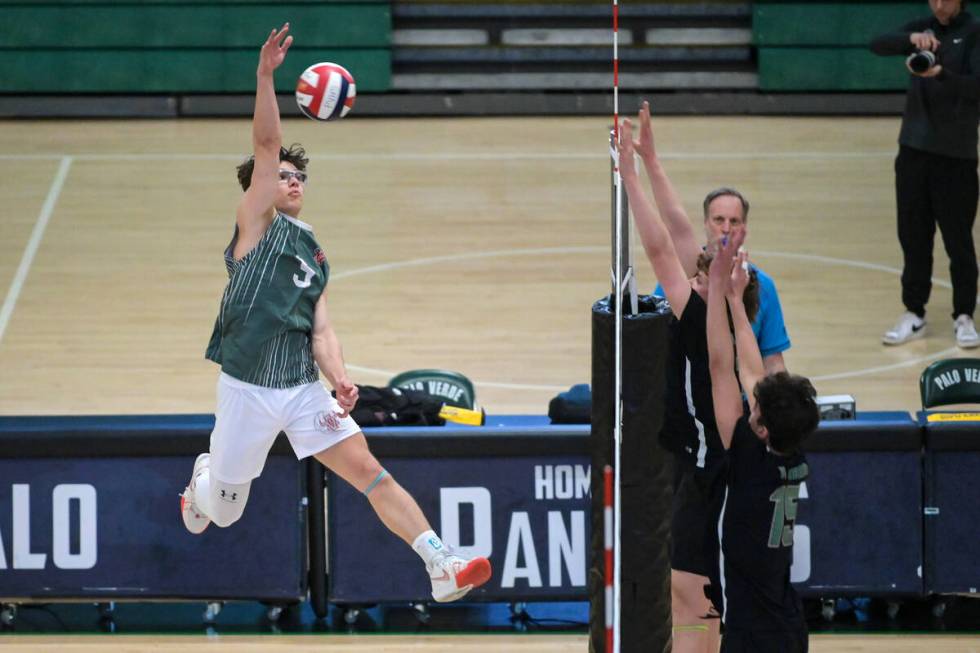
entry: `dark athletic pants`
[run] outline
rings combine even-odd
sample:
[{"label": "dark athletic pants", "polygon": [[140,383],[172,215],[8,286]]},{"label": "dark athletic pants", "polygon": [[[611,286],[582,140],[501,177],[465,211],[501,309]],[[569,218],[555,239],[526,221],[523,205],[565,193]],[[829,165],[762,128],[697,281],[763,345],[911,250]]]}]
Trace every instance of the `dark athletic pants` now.
[{"label": "dark athletic pants", "polygon": [[908,310],[923,317],[931,289],[934,234],[938,223],[950,264],[950,274],[953,287],[953,315],[966,314],[972,317],[976,304],[978,269],[972,232],[977,210],[978,194],[977,160],[948,157],[902,146],[895,161],[898,235],[904,256],[904,267],[902,277],[902,302]]}]

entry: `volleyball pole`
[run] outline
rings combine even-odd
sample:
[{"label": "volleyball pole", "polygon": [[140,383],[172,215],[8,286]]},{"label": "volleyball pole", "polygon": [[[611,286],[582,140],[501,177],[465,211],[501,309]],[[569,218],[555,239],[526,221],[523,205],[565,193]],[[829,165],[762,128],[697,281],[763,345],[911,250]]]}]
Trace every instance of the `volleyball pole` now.
[{"label": "volleyball pole", "polygon": [[[610,580],[607,576],[607,601],[606,610],[607,642],[611,640],[612,648],[605,653],[621,653],[621,498],[621,463],[623,406],[622,391],[623,324],[625,296],[628,291],[631,314],[638,314],[638,301],[629,240],[630,224],[628,199],[624,194],[620,172],[617,146],[619,139],[619,105],[618,0],[612,0],[613,32],[613,127],[610,139],[610,148],[612,171],[612,275],[615,311],[615,339],[614,358],[615,362],[614,413],[614,435],[613,483],[605,483],[607,491],[611,489],[613,495],[612,516],[612,608],[610,613],[608,585]],[[626,161],[623,165],[634,165],[634,161]],[[611,627],[612,637],[607,633]]]}]

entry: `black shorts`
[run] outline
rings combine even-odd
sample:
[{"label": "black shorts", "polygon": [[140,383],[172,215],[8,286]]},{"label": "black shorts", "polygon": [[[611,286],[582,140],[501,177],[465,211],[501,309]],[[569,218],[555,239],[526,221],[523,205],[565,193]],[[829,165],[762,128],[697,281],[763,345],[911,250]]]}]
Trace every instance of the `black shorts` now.
[{"label": "black shorts", "polygon": [[719,551],[717,522],[724,493],[724,476],[719,472],[696,471],[688,465],[678,464],[675,472],[678,476],[672,506],[672,538],[671,565],[672,569],[708,577],[712,576],[718,565]]},{"label": "black shorts", "polygon": [[794,624],[787,624],[786,630],[772,631],[756,631],[725,627],[720,649],[721,653],[808,653],[808,635],[805,623],[801,622]]}]

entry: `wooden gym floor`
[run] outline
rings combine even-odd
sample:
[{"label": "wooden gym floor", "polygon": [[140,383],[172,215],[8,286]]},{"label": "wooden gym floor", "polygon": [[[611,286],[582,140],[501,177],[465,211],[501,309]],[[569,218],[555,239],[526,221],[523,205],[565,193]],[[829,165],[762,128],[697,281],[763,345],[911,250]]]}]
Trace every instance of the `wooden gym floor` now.
[{"label": "wooden gym floor", "polygon": [[[335,125],[286,120],[283,138],[303,143],[313,156],[303,219],[313,225],[331,263],[330,306],[353,378],[358,383],[382,385],[396,372],[424,366],[459,370],[475,381],[478,401],[491,413],[543,413],[555,393],[590,379],[590,306],[609,289],[609,179],[606,118],[542,118],[538,119],[347,120]],[[0,122],[0,294],[0,414],[211,413],[217,369],[202,358],[225,280],[222,252],[230,236],[238,190],[233,169],[250,146],[249,122],[242,120]],[[821,394],[853,394],[860,410],[916,410],[918,372],[933,359],[961,354],[952,340],[947,258],[937,245],[929,336],[901,348],[882,347],[879,334],[902,312],[899,293],[900,253],[895,234],[892,166],[899,120],[892,118],[665,118],[654,122],[658,148],[695,222],[704,193],[719,185],[736,186],[751,200],[749,253],[777,281],[793,347],[786,355],[790,370],[811,376]],[[512,636],[279,637],[199,639],[210,650],[306,651],[384,652],[584,651],[585,636]],[[952,653],[980,652],[976,637],[817,635],[811,645],[816,653],[941,650]],[[129,636],[72,638],[3,636],[5,651],[172,651],[197,639]],[[642,293],[655,287],[653,273],[638,247],[636,260]]]},{"label": "wooden gym floor", "polygon": [[[556,392],[590,379],[590,305],[609,288],[609,177],[604,118],[353,120],[327,125],[301,120],[285,121],[284,139],[303,143],[313,156],[304,219],[313,225],[331,263],[330,307],[355,382],[382,386],[394,372],[430,366],[460,370],[476,382],[478,401],[492,413],[543,413]],[[202,358],[225,279],[221,253],[230,236],[237,197],[234,168],[250,145],[249,122],[242,120],[0,122],[0,201],[5,207],[0,244],[0,291],[6,300],[0,318],[0,414],[65,414],[211,412],[216,368]],[[705,191],[722,184],[739,187],[751,201],[749,253],[777,281],[793,346],[786,356],[790,370],[811,376],[821,394],[853,393],[861,410],[916,410],[918,373],[933,359],[961,354],[952,339],[947,259],[938,243],[928,337],[896,349],[880,345],[879,335],[900,314],[900,253],[895,234],[892,166],[899,122],[893,118],[742,118],[664,117],[654,123],[658,147],[694,221]],[[649,292],[656,282],[641,249],[636,249],[640,291]]]},{"label": "wooden gym floor", "polygon": [[[216,637],[115,635],[75,637],[49,636],[0,636],[5,651],[12,653],[34,653],[40,651],[58,650],[62,653],[182,653],[190,647],[212,653],[377,653],[543,653],[581,653],[588,650],[588,641],[585,635],[556,635],[362,636],[220,636]],[[912,635],[821,635],[810,637],[810,653],[918,653],[924,651],[941,651],[945,653],[980,653],[980,638],[969,636],[939,635],[934,636]]]}]

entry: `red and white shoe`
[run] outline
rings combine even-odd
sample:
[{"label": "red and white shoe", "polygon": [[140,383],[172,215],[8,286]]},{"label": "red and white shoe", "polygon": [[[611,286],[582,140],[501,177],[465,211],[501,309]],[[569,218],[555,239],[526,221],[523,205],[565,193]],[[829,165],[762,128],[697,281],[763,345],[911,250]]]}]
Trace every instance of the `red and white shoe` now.
[{"label": "red and white shoe", "polygon": [[211,522],[210,518],[201,512],[194,502],[197,477],[207,469],[210,457],[207,452],[199,455],[195,461],[190,481],[184,491],[180,496],[180,506],[183,523],[189,532],[196,535],[202,533]]},{"label": "red and white shoe", "polygon": [[463,597],[471,590],[484,584],[490,579],[492,572],[490,563],[486,558],[480,557],[469,560],[460,557],[451,553],[446,553],[433,559],[427,566],[432,586],[432,596],[436,602],[450,602],[455,601]]}]

